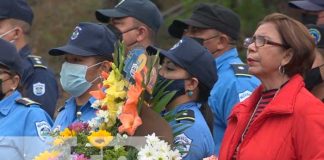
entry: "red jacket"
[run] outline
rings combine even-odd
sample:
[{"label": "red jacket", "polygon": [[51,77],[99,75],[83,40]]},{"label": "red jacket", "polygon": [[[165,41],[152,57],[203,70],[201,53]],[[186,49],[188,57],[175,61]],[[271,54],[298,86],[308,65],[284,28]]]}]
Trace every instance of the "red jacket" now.
[{"label": "red jacket", "polygon": [[[254,121],[251,125],[240,146],[237,156],[237,160],[305,160],[324,159],[324,104],[304,88],[303,78],[299,75],[294,75],[289,81],[278,93]],[[219,156],[219,160],[230,160],[233,155],[243,132],[257,103],[260,98],[263,87],[259,86],[249,98],[235,106],[228,120],[228,124],[222,144]]]}]

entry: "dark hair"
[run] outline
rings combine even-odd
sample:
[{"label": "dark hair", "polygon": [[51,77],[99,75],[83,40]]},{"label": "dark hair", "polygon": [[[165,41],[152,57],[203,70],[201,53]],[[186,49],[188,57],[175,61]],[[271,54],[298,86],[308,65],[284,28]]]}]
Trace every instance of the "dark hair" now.
[{"label": "dark hair", "polygon": [[209,128],[211,133],[213,134],[213,116],[212,111],[209,106],[208,103],[208,98],[210,95],[210,93],[211,89],[210,89],[203,84],[201,83],[198,84],[199,92],[198,98],[197,102],[201,103],[201,105],[200,110]]},{"label": "dark hair", "polygon": [[8,74],[10,78],[15,77],[13,76],[18,75],[20,77],[20,81],[16,89],[19,91],[22,91],[23,89],[21,84],[22,78],[18,73],[18,72],[11,70],[6,66],[0,64],[0,68],[5,69],[9,71]]},{"label": "dark hair", "polygon": [[307,28],[303,24],[292,18],[283,14],[278,13],[274,13],[265,17],[259,24],[259,26],[265,23],[272,23],[275,25],[276,29],[279,33],[284,45],[286,45],[289,47],[288,50],[291,50],[293,54],[292,58],[289,63],[284,66],[285,73],[290,77],[296,74],[304,75],[305,71],[311,68],[314,59],[314,55],[315,43]]}]

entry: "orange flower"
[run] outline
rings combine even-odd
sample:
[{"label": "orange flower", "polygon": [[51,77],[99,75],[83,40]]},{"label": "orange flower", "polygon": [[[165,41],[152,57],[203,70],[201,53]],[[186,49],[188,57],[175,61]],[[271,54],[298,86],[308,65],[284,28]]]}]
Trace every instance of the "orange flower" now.
[{"label": "orange flower", "polygon": [[133,136],[138,126],[140,126],[142,124],[142,120],[141,119],[138,115],[134,114],[131,114],[123,113],[121,114],[120,114],[119,118],[122,124],[118,129],[119,132],[121,133],[125,132],[129,135]]},{"label": "orange flower", "polygon": [[118,118],[119,118],[122,124],[118,129],[120,133],[126,132],[129,135],[133,135],[135,132],[138,126],[142,125],[142,121],[138,114],[137,107],[138,101],[141,94],[143,90],[142,85],[142,81],[143,79],[140,73],[136,71],[135,76],[135,85],[131,85],[127,93],[127,100],[122,110],[122,112],[119,116]]},{"label": "orange flower", "polygon": [[98,90],[88,92],[95,98],[99,100],[100,100],[104,99],[106,95],[105,92],[104,92],[100,89]]},{"label": "orange flower", "polygon": [[108,73],[104,71],[102,71],[101,76],[103,79],[107,79],[109,77],[109,73]]}]

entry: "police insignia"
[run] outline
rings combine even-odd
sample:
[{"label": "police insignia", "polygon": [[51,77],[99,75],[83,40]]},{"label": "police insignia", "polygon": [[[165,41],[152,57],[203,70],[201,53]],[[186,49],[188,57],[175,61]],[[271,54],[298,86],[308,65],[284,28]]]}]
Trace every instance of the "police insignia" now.
[{"label": "police insignia", "polygon": [[74,40],[78,37],[79,33],[82,29],[81,27],[77,26],[76,27],[74,30],[74,32],[73,32],[71,37],[69,38],[72,40]]},{"label": "police insignia", "polygon": [[181,134],[180,134],[174,137],[174,143],[176,147],[182,154],[181,156],[184,157],[188,155],[191,145],[192,141],[193,140],[189,138],[183,133]]},{"label": "police insignia", "polygon": [[38,137],[39,135],[40,139],[44,141],[46,136],[48,136],[50,132],[51,128],[50,130],[50,125],[45,121],[39,121],[41,122],[36,122],[35,124],[37,129]]},{"label": "police insignia", "polygon": [[309,33],[311,34],[315,41],[315,44],[318,44],[320,42],[321,38],[321,34],[319,30],[315,28],[309,28]]},{"label": "police insignia", "polygon": [[33,84],[33,91],[34,95],[38,96],[42,96],[45,92],[45,84],[43,83],[38,82],[38,83]]}]

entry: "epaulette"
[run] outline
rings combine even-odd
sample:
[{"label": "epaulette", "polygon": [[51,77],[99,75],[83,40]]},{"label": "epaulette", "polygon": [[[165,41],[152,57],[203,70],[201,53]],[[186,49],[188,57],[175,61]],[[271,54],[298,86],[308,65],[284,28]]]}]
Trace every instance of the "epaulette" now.
[{"label": "epaulette", "polygon": [[174,119],[178,122],[183,121],[183,120],[188,121],[195,122],[195,115],[193,110],[184,110],[182,111],[181,111],[177,117]]},{"label": "epaulette", "polygon": [[65,110],[65,106],[62,106],[58,108],[57,111],[57,112],[61,112],[64,108]]},{"label": "epaulette", "polygon": [[23,104],[25,106],[36,105],[40,105],[40,103],[34,101],[28,98],[24,97],[19,99],[18,100],[17,98],[16,103]]},{"label": "epaulette", "polygon": [[248,73],[248,66],[245,64],[231,64],[232,67],[236,76],[249,76],[247,77],[253,76]]},{"label": "epaulette", "polygon": [[46,70],[47,66],[44,65],[41,59],[42,59],[42,57],[34,55],[28,55],[28,57],[31,61],[34,67],[39,68],[45,68]]}]

